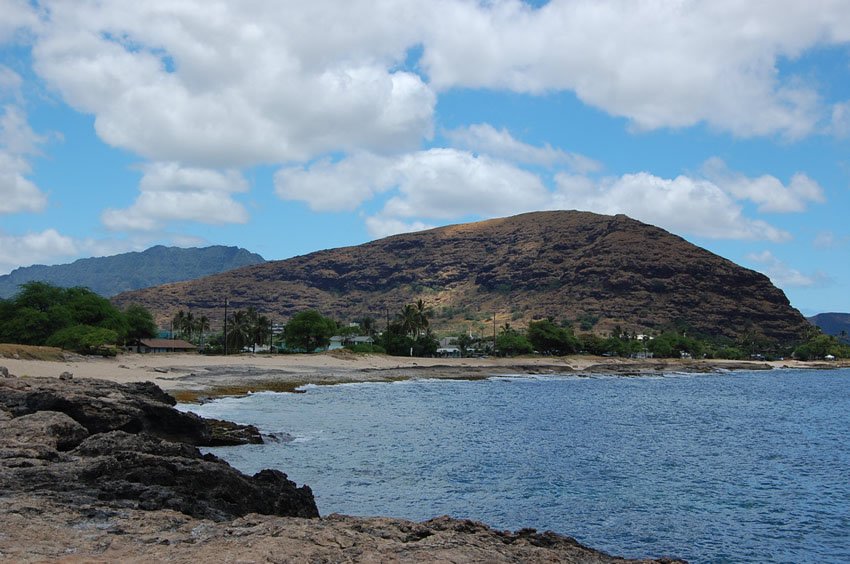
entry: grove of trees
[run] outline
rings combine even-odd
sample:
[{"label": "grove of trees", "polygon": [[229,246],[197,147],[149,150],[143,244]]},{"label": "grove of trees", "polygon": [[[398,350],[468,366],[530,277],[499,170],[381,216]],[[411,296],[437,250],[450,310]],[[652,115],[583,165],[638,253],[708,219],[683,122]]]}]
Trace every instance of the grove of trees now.
[{"label": "grove of trees", "polygon": [[86,288],[62,288],[43,282],[30,282],[21,286],[20,291],[12,298],[0,301],[0,342],[54,346],[85,354],[115,355],[117,345],[139,338],[152,337],[157,333],[151,313],[140,306],[130,306],[122,313],[106,299]]}]

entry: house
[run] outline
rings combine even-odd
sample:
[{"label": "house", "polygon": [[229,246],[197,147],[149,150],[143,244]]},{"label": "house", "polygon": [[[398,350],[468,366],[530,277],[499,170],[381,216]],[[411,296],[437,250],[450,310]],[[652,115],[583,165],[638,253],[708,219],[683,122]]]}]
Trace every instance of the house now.
[{"label": "house", "polygon": [[338,350],[347,346],[362,345],[370,345],[374,344],[374,339],[370,336],[343,336],[337,335],[332,337],[331,336],[329,347],[328,345],[328,350]]},{"label": "house", "polygon": [[137,352],[144,353],[189,352],[195,352],[198,348],[194,345],[181,339],[160,339],[140,339],[135,347]]}]

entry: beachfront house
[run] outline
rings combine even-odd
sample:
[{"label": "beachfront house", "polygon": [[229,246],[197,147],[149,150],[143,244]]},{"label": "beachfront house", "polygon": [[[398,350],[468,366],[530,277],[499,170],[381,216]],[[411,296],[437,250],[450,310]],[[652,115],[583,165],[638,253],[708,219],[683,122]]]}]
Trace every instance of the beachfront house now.
[{"label": "beachfront house", "polygon": [[347,347],[345,346],[366,345],[370,345],[374,344],[374,339],[370,336],[343,336],[338,335],[331,337],[329,347],[328,345],[328,350],[337,350]]},{"label": "beachfront house", "polygon": [[196,352],[198,347],[186,341],[178,339],[157,339],[141,339],[131,348],[135,348],[136,352],[143,353],[162,353],[185,352]]}]

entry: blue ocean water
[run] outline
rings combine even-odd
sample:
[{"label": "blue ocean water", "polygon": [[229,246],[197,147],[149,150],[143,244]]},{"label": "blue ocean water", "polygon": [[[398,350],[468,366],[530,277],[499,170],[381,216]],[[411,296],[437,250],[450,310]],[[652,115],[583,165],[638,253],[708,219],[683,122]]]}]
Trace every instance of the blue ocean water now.
[{"label": "blue ocean water", "polygon": [[480,381],[417,381],[308,387],[305,394],[257,393],[244,398],[225,398],[199,406],[182,406],[203,415],[257,425],[265,433],[292,433],[294,441],[210,450],[249,474],[268,467],[280,469],[297,482],[312,486],[321,514],[386,515],[421,520],[444,514],[479,520],[502,530],[529,527],[566,534],[605,552],[631,557],[676,556],[695,562],[850,562],[850,370],[814,371],[781,371],[651,377],[503,377]]}]

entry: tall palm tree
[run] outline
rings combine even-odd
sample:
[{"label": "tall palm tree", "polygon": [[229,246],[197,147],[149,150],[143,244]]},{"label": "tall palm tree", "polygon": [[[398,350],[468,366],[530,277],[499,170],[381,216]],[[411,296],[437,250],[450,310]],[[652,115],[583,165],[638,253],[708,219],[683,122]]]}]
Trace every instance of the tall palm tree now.
[{"label": "tall palm tree", "polygon": [[229,322],[227,337],[227,344],[228,350],[240,351],[250,343],[252,335],[250,314],[243,310],[237,310],[232,315]]},{"label": "tall palm tree", "polygon": [[204,341],[205,332],[210,330],[210,322],[208,316],[201,315],[195,322],[195,330],[199,335],[200,343],[203,347]]},{"label": "tall palm tree", "polygon": [[181,337],[189,341],[192,341],[195,328],[195,318],[191,311],[187,311],[183,317],[182,321],[181,330]]},{"label": "tall palm tree", "polygon": [[185,316],[185,312],[181,309],[175,315],[172,320],[172,333],[171,338],[174,338],[174,333],[180,333],[182,338],[182,332]]}]

